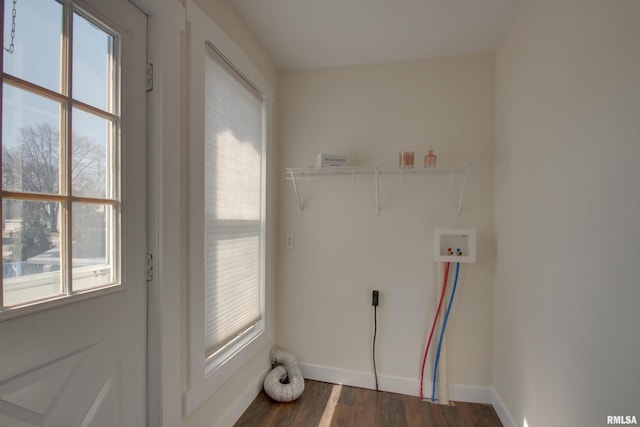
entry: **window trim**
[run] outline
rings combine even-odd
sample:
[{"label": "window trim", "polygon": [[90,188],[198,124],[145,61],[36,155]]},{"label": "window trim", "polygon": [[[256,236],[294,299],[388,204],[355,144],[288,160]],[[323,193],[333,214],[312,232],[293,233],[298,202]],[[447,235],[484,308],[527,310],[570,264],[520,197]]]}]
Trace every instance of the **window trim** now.
[{"label": "window trim", "polygon": [[[187,202],[188,208],[187,277],[188,287],[187,312],[187,385],[183,402],[183,412],[188,415],[207,399],[225,382],[267,345],[273,342],[270,272],[267,251],[270,245],[268,238],[268,162],[271,140],[273,90],[247,55],[203,12],[192,1],[187,1],[187,20],[190,24],[189,63],[189,88],[188,189]],[[248,340],[229,349],[227,358],[215,366],[205,360],[204,321],[204,258],[202,249],[204,245],[203,227],[204,223],[204,136],[204,73],[208,44],[214,47],[247,80],[263,95],[263,125],[261,233],[261,278],[263,314],[262,328],[248,334]]]}]

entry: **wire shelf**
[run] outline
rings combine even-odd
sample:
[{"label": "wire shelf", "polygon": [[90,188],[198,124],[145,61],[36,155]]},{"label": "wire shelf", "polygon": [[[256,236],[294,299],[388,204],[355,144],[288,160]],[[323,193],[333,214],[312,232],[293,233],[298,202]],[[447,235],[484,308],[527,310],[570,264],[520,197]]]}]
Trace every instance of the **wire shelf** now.
[{"label": "wire shelf", "polygon": [[462,204],[470,170],[471,170],[471,164],[461,165],[441,165],[433,166],[401,167],[396,165],[392,166],[352,166],[317,168],[313,167],[293,168],[285,168],[286,179],[291,181],[293,186],[300,213],[304,211],[304,205],[300,196],[297,184],[297,180],[303,179],[309,181],[315,178],[321,178],[335,176],[344,176],[353,177],[357,176],[370,175],[375,177],[376,195],[376,211],[379,215],[380,210],[379,197],[379,175],[415,175],[464,175],[464,182],[460,193],[457,211],[457,215],[460,216]]},{"label": "wire shelf", "polygon": [[295,179],[309,178],[342,175],[364,175],[387,174],[452,174],[459,175],[466,174],[471,165],[440,165],[427,167],[421,166],[413,167],[387,166],[378,166],[372,165],[370,166],[360,166],[328,167],[319,169],[315,167],[291,168],[286,168],[286,178],[290,180]]}]

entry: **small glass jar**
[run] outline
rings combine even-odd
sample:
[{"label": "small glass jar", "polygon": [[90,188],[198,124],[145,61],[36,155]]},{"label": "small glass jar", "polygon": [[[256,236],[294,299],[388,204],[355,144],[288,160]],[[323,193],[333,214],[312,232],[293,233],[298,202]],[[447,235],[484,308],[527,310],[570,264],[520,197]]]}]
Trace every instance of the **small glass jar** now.
[{"label": "small glass jar", "polygon": [[413,168],[414,166],[414,152],[410,151],[406,151],[404,152],[400,152],[399,159],[399,166],[402,168]]}]

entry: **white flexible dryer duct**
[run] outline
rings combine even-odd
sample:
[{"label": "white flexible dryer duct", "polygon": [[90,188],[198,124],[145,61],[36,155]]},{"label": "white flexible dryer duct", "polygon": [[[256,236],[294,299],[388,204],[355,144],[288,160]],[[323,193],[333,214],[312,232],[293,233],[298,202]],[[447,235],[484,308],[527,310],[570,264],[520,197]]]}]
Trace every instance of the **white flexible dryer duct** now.
[{"label": "white flexible dryer duct", "polygon": [[278,347],[274,346],[270,353],[270,358],[271,362],[274,367],[267,375],[264,381],[264,389],[267,395],[274,400],[281,402],[289,402],[297,399],[302,395],[305,386],[301,371],[294,355]]}]

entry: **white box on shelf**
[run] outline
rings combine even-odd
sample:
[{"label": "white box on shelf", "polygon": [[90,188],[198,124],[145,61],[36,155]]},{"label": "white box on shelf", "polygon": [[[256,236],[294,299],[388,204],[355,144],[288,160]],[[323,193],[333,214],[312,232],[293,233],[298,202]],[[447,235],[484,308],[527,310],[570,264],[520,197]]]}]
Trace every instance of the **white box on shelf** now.
[{"label": "white box on shelf", "polygon": [[435,257],[435,261],[440,262],[451,262],[472,263],[476,262],[476,229],[436,229],[434,241],[435,245],[434,251]]},{"label": "white box on shelf", "polygon": [[347,165],[347,157],[340,155],[335,155],[324,153],[319,153],[317,157],[316,166],[317,169],[331,168],[346,167]]}]

